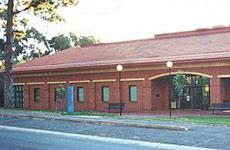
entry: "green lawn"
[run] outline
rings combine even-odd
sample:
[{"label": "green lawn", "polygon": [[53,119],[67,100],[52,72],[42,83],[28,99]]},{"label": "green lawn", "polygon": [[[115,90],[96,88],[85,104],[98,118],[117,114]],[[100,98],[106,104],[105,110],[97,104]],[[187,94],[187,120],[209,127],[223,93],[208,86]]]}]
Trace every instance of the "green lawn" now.
[{"label": "green lawn", "polygon": [[[211,125],[217,125],[226,126],[230,126],[230,116],[193,116],[174,117],[170,118],[171,117],[155,117],[147,116],[149,117],[143,116],[144,117],[140,116],[119,116],[119,114],[106,113],[102,113],[87,111],[83,111],[81,112],[76,112],[73,114],[69,114],[72,115],[80,115],[95,116],[110,117],[118,119],[125,118],[133,120],[143,120],[150,121],[152,120],[168,122],[180,122],[195,123]],[[69,115],[65,113],[64,113],[64,115]]]},{"label": "green lawn", "polygon": [[193,115],[195,116],[191,116],[175,117],[170,118],[168,117],[142,117],[144,118],[138,117],[130,117],[130,119],[138,120],[140,119],[152,121],[151,120],[163,121],[179,122],[197,123],[201,124],[216,125],[226,126],[230,126],[230,116],[197,116]]},{"label": "green lawn", "polygon": [[179,121],[186,122],[200,123],[205,124],[213,125],[217,125],[230,126],[230,116],[188,116],[184,117],[178,118]]},{"label": "green lawn", "polygon": [[69,114],[65,112],[60,114],[67,115],[71,115],[84,116],[84,115],[87,116],[96,116],[111,117],[119,117],[119,115],[117,114],[108,113],[104,113],[100,112],[102,113],[98,112],[86,111],[79,111],[81,112],[76,112]]},{"label": "green lawn", "polygon": [[127,116],[129,115],[123,116],[119,116],[119,114],[117,113],[115,114],[111,113],[107,113],[88,111],[75,112],[72,114],[67,114],[66,112],[46,111],[34,111],[19,109],[0,109],[1,110],[9,111],[13,111],[18,112],[16,111],[33,112],[37,112],[52,113],[56,113],[60,114],[65,115],[88,116],[98,116],[105,117],[109,118],[110,117],[114,119],[121,119],[140,120],[152,121],[157,120],[155,121],[174,122],[181,122],[194,123],[211,125],[230,126],[230,116],[212,116],[214,115],[206,116],[200,116],[196,115],[177,117],[165,117],[147,116]]}]

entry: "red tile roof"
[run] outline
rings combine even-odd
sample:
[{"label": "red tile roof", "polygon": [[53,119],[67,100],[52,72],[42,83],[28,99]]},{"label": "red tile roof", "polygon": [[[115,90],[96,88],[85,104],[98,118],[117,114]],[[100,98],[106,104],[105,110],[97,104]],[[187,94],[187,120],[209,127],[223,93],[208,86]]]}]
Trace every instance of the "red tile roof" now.
[{"label": "red tile roof", "polygon": [[223,28],[205,29],[193,31],[172,33],[166,34],[156,35],[155,38],[149,39],[138,40],[130,41],[99,44],[81,48],[70,48],[66,50],[47,56],[43,57],[21,64],[14,66],[14,71],[20,71],[39,70],[52,69],[90,66],[109,65],[121,63],[122,64],[134,63],[151,62],[161,62],[169,60],[175,61],[198,60],[217,58],[223,58],[230,57],[230,27],[221,27]]}]

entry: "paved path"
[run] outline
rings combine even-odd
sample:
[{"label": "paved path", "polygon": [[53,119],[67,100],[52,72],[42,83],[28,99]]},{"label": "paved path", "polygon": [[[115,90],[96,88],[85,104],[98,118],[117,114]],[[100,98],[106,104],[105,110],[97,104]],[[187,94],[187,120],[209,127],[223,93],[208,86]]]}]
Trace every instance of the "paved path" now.
[{"label": "paved path", "polygon": [[0,117],[0,125],[9,126],[14,126],[18,127],[38,129],[54,131],[59,131],[67,133],[72,133],[97,136],[123,139],[145,141],[150,142],[171,144],[192,146],[219,149],[223,149],[230,150],[230,128],[226,127],[220,127],[200,125],[196,125],[190,124],[189,126],[190,130],[186,131],[180,131],[164,130],[148,128],[140,128],[124,126],[115,126],[98,124],[94,124],[78,122],[71,121],[57,120],[49,120],[41,118],[32,118],[34,119],[26,118]]}]

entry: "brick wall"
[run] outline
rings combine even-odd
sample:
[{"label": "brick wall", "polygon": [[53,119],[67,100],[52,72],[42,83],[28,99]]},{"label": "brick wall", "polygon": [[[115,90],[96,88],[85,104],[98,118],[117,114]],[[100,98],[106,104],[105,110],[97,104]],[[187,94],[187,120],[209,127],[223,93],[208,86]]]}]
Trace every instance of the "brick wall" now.
[{"label": "brick wall", "polygon": [[[96,73],[72,74],[45,76],[47,75],[36,77],[36,73],[30,76],[24,77],[15,77],[14,82],[17,83],[25,83],[24,90],[24,107],[27,109],[33,109],[37,110],[41,109],[48,110],[56,110],[56,104],[54,100],[54,88],[59,86],[63,86],[66,88],[68,84],[74,86],[75,104],[75,111],[85,111],[89,110],[98,111],[107,111],[107,103],[102,101],[102,94],[101,90],[102,86],[109,86],[110,94],[110,102],[119,102],[118,76],[117,72],[107,72],[103,73],[99,72],[101,73]],[[162,74],[169,73],[166,67],[158,68],[160,69],[145,70],[140,67],[140,70],[132,71],[126,71],[122,72],[122,79],[136,79],[141,78],[145,80],[137,80],[122,81],[121,84],[122,97],[122,101],[126,103],[125,112],[147,112],[155,110],[168,110],[168,87],[167,78],[158,81],[157,79],[149,80],[149,78]],[[208,67],[194,67],[190,65],[188,67],[177,64],[175,68],[172,69],[172,72],[182,70],[187,72],[207,74],[213,76],[210,80],[210,89],[211,103],[221,102],[225,97],[229,99],[229,94],[228,90],[230,86],[229,84],[223,84],[223,79],[217,77],[218,75],[223,74],[230,74],[230,66]],[[129,85],[136,85],[138,93],[138,98],[137,102],[129,102]],[[78,102],[76,98],[76,91],[78,85],[84,87],[84,102]],[[41,100],[38,102],[34,102],[33,93],[33,88],[41,88]],[[58,81],[65,81],[67,84],[47,84],[47,82],[56,82]],[[58,104],[58,109],[63,110],[65,109],[65,102]],[[44,82],[44,84],[38,85],[26,85],[32,82]],[[86,81],[86,80],[90,82],[78,83],[68,83],[71,81]],[[104,81],[96,82],[99,80],[106,80]],[[112,79],[114,81],[109,81]]]}]

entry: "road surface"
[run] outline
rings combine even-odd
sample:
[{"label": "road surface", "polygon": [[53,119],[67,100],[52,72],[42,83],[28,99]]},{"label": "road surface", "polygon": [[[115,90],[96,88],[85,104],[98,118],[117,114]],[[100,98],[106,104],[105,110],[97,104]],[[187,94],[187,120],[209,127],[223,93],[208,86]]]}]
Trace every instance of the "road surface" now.
[{"label": "road surface", "polygon": [[[0,128],[0,149],[21,149],[85,149],[93,149],[97,150],[106,149],[120,149],[118,150],[127,149],[171,149],[175,150],[179,148],[190,147],[190,149],[198,147],[198,149],[205,148],[230,150],[230,127],[216,127],[200,125],[191,125],[191,130],[187,131],[174,131],[142,128],[113,126],[103,125],[89,124],[67,121],[65,121],[24,118],[0,117],[0,125],[7,128]],[[69,134],[84,135],[92,136],[94,138],[84,138],[77,136],[65,136]],[[12,127],[23,128],[23,130],[12,130],[6,127]],[[161,146],[153,148],[154,144],[161,143]],[[50,132],[49,134],[40,132],[40,130]],[[113,138],[119,141],[114,143]],[[145,146],[150,144],[148,143],[154,143],[150,146]],[[27,131],[27,129],[31,129],[34,131]],[[60,132],[65,134],[55,134]],[[128,140],[128,143],[123,141]],[[101,140],[97,139],[105,138]],[[131,141],[137,141],[136,143]]]}]

